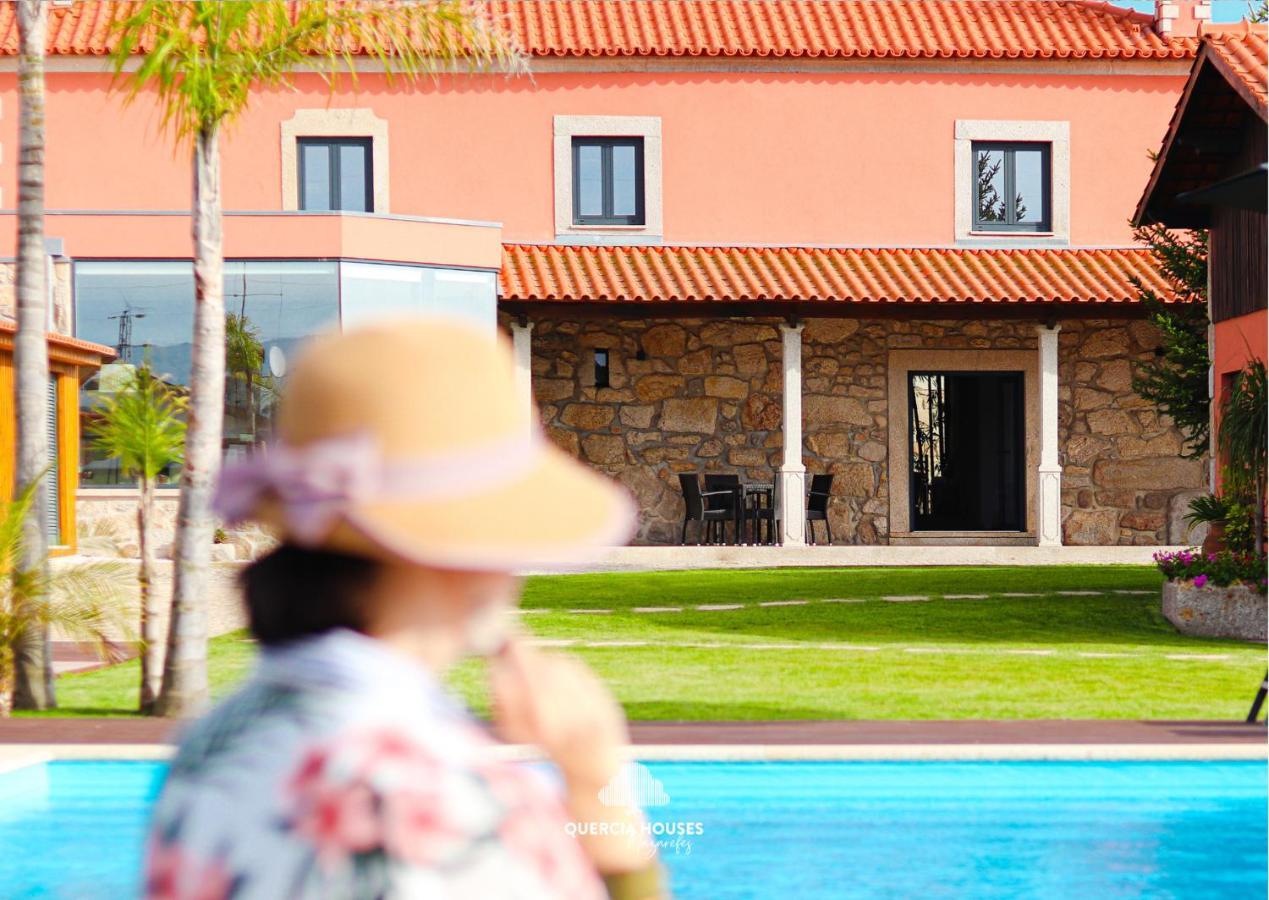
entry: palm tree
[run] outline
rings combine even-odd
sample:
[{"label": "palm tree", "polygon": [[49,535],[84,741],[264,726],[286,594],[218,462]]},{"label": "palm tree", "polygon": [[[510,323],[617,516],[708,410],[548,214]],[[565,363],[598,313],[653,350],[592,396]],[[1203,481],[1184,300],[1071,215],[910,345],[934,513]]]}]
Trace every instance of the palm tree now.
[{"label": "palm tree", "polygon": [[[41,0],[20,0],[17,6],[20,41],[19,72],[20,139],[18,167],[18,240],[16,286],[17,328],[14,351],[17,428],[16,492],[34,491],[24,524],[21,556],[15,563],[24,577],[42,578],[47,566],[47,539],[45,515],[48,492],[43,482],[49,466],[50,447],[48,429],[49,368],[46,335],[48,321],[43,217],[44,197],[44,60],[47,8]],[[21,644],[17,648],[15,702],[19,708],[42,709],[55,705],[48,635],[41,627],[24,629]]]},{"label": "palm tree", "polygon": [[127,627],[127,572],[117,564],[99,563],[74,565],[51,575],[47,565],[32,567],[25,562],[30,556],[24,524],[33,512],[39,491],[39,479],[26,486],[16,499],[0,504],[0,718],[9,715],[14,686],[17,657],[32,633],[45,634],[54,629],[67,638],[91,646],[102,659],[116,662],[124,656],[122,644],[111,639],[112,634],[124,642],[133,639]]},{"label": "palm tree", "polygon": [[1218,425],[1218,444],[1228,468],[1229,487],[1234,493],[1249,497],[1253,512],[1253,553],[1263,553],[1266,485],[1269,463],[1269,398],[1266,391],[1266,366],[1262,360],[1252,360],[1235,378],[1225,399]]},{"label": "palm tree", "polygon": [[150,88],[163,104],[163,120],[179,142],[193,142],[193,213],[195,308],[187,439],[176,530],[173,604],[162,689],[155,711],[164,716],[196,714],[207,702],[205,598],[214,528],[210,500],[219,465],[224,404],[225,336],[219,133],[247,108],[253,88],[289,86],[297,67],[317,72],[333,84],[342,73],[356,79],[356,55],[363,55],[412,80],[425,73],[436,73],[456,61],[520,70],[522,58],[474,5],[458,0],[424,0],[396,3],[359,3],[336,0],[267,0],[243,2],[143,0],[119,26],[114,61],[116,76],[123,74],[135,51],[145,53],[135,71],[125,75],[131,101]]},{"label": "palm tree", "polygon": [[137,514],[139,554],[138,584],[140,603],[142,652],[141,661],[140,709],[145,713],[152,710],[161,686],[162,638],[159,632],[159,603],[151,589],[153,565],[153,543],[150,538],[155,482],[163,470],[182,461],[186,425],[180,418],[186,401],[154,374],[148,364],[135,369],[127,383],[93,410],[95,417],[87,429],[94,448],[110,457],[117,457],[122,476],[137,479],[139,490]]},{"label": "palm tree", "polygon": [[[264,351],[258,330],[244,313],[226,315],[226,366],[232,383],[241,382],[244,396],[242,402],[248,418],[247,431],[254,441],[256,433],[257,407],[255,392],[264,360]],[[234,390],[235,402],[239,394]]]}]

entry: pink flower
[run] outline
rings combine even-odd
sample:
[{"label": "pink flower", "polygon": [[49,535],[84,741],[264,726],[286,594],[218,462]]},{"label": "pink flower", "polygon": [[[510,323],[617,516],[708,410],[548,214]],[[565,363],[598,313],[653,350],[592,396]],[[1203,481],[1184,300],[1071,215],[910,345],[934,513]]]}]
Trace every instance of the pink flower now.
[{"label": "pink flower", "polygon": [[1208,581],[1208,576],[1204,574],[1199,574],[1194,579],[1194,586],[1200,588],[1204,586]]},{"label": "pink flower", "polygon": [[317,784],[307,793],[297,797],[297,807],[292,822],[296,832],[310,841],[317,850],[319,858],[329,865],[343,856],[369,852],[382,846],[382,831],[379,820],[378,799],[368,785],[361,781],[343,785]]},{"label": "pink flower", "polygon": [[564,898],[584,898],[598,900],[606,895],[592,865],[584,854],[579,843],[566,832],[564,819],[550,815],[549,810],[523,806],[509,811],[499,830],[499,837],[510,852],[524,859],[535,868],[543,882],[551,888],[556,896]]},{"label": "pink flower", "polygon": [[144,896],[149,900],[224,900],[230,895],[232,880],[228,872],[217,862],[202,863],[189,857],[175,844],[162,844],[152,840],[147,853]]},{"label": "pink flower", "polygon": [[392,728],[344,734],[308,753],[287,784],[293,801],[292,827],[315,846],[320,859],[329,866],[343,856],[362,854],[382,849],[390,854],[423,865],[435,862],[462,840],[461,830],[451,824],[456,817],[444,808],[440,787],[445,775],[443,766],[428,750]]},{"label": "pink flower", "polygon": [[440,792],[426,789],[425,785],[394,790],[385,797],[384,816],[384,837],[385,847],[390,856],[421,866],[428,866],[448,856],[462,843],[465,835],[456,822],[455,811],[446,808]]}]

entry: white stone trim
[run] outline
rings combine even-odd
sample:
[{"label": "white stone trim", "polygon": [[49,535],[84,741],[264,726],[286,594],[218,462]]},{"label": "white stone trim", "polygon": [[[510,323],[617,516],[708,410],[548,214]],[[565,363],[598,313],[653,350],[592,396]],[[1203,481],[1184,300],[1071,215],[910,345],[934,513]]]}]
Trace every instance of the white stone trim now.
[{"label": "white stone trim", "polygon": [[780,325],[782,337],[783,402],[783,456],[778,494],[781,541],[783,546],[798,546],[806,544],[806,472],[803,460],[802,383],[802,323],[792,324],[784,323]]},{"label": "white stone trim", "polygon": [[[593,116],[555,115],[553,127],[554,216],[556,238],[571,236],[605,236],[617,243],[636,236],[660,238],[664,233],[662,195],[662,143],[661,120],[660,116]],[[575,226],[572,215],[572,138],[578,136],[613,137],[642,137],[644,142],[644,224],[636,226],[614,225]]]},{"label": "white stone trim", "polygon": [[[1066,121],[990,120],[957,120],[955,124],[954,149],[954,237],[958,246],[1002,245],[1009,246],[1070,246],[1070,123]],[[973,169],[972,144],[976,141],[1029,141],[1050,143],[1052,147],[1050,159],[1050,219],[1051,231],[1046,233],[1022,232],[973,232],[973,199],[971,187]]]},{"label": "white stone trim", "polygon": [[[891,538],[938,541],[944,536],[951,537],[963,545],[969,543],[968,534],[978,534],[988,540],[993,536],[1015,539],[1036,532],[1037,486],[1036,474],[1040,464],[1040,445],[1038,353],[1032,350],[983,350],[971,349],[959,350],[899,349],[888,351],[887,366],[888,494]],[[910,527],[908,405],[907,382],[911,370],[926,371],[1023,371],[1024,420],[1025,526],[1023,532],[912,532]]]},{"label": "white stone trim", "polygon": [[528,321],[523,323],[511,322],[510,328],[513,344],[516,384],[524,404],[532,410],[534,406],[534,400],[532,384],[532,333],[535,323]]},{"label": "white stone trim", "polygon": [[1062,542],[1061,513],[1061,491],[1062,469],[1059,458],[1058,405],[1059,379],[1058,336],[1061,325],[1037,325],[1040,402],[1040,461],[1037,470],[1036,508],[1037,540],[1038,546],[1060,546]]},{"label": "white stone trim", "polygon": [[375,215],[390,212],[388,120],[378,116],[370,108],[310,108],[296,110],[292,118],[280,122],[281,150],[281,210],[298,211],[298,150],[297,139],[303,137],[368,137],[372,139],[373,201]]}]

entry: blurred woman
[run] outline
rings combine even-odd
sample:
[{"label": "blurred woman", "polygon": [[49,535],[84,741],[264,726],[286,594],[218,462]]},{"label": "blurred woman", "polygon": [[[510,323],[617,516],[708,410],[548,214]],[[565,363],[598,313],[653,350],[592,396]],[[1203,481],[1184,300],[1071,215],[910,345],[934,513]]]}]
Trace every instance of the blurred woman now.
[{"label": "blurred woman", "polygon": [[[521,568],[574,563],[629,536],[634,514],[626,494],[547,443],[517,388],[508,347],[469,326],[435,320],[402,322],[317,340],[303,353],[290,376],[278,415],[279,444],[223,472],[217,510],[226,521],[258,520],[280,535],[280,546],[248,567],[243,579],[252,633],[262,648],[257,668],[243,686],[185,733],[156,807],[147,862],[147,895],[158,898],[424,897],[429,898],[654,898],[666,895],[640,810],[599,801],[602,788],[623,777],[626,728],[621,710],[597,678],[577,660],[538,652],[517,635],[513,623]],[[518,761],[440,683],[447,669],[470,656],[487,657],[495,725],[504,741],[537,745],[554,764],[559,780]]]}]

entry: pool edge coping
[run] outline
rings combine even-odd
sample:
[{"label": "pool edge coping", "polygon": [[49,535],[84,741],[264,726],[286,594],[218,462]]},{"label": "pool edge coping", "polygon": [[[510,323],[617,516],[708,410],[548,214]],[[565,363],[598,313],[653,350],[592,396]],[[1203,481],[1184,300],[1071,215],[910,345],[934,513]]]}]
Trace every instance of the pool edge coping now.
[{"label": "pool edge coping", "polygon": [[[627,755],[641,761],[704,761],[727,762],[758,761],[772,762],[793,761],[1160,761],[1210,760],[1215,761],[1269,761],[1269,746],[1259,743],[1152,743],[1112,744],[812,744],[762,745],[652,744],[627,746]],[[0,774],[46,762],[76,760],[125,761],[158,761],[169,759],[176,749],[170,744],[31,744],[0,746]],[[541,755],[532,748],[521,745],[501,747],[502,754],[514,759],[536,759]]]}]

